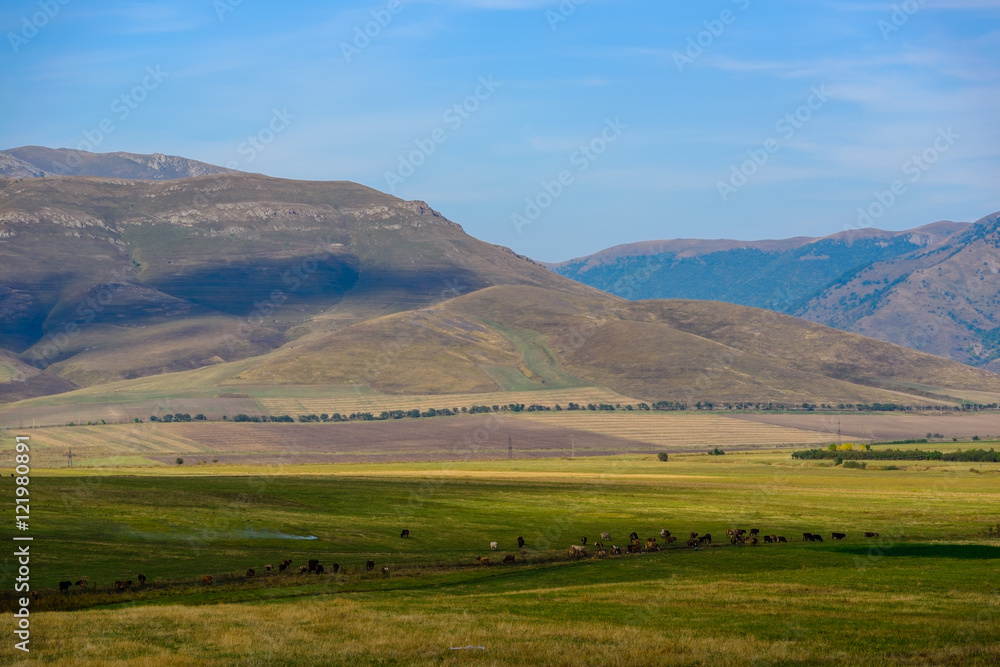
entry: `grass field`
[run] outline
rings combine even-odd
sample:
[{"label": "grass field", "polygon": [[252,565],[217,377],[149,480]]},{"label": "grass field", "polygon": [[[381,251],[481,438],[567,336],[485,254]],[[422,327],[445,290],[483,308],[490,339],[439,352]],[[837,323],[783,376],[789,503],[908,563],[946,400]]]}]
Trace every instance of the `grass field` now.
[{"label": "grass field", "polygon": [[[745,452],[723,456],[677,455],[664,464],[653,456],[286,467],[278,475],[258,466],[93,469],[38,471],[32,479],[32,584],[42,589],[32,614],[32,658],[56,665],[85,662],[303,664],[569,664],[583,661],[600,664],[996,664],[1000,657],[1000,465],[905,461],[897,471],[873,464],[861,471],[790,459],[788,452]],[[574,561],[564,555],[568,545],[610,530],[613,545],[626,543],[629,531],[656,538],[661,527],[685,537],[689,531],[713,533],[713,547]],[[341,564],[341,575],[263,575],[264,565],[286,558]],[[724,540],[727,527],[757,528],[789,537],[789,544],[733,547]],[[151,579],[144,590],[116,594],[108,589],[114,579],[134,579],[140,570]],[[481,567],[474,557],[517,553],[516,565]],[[59,595],[55,583],[85,577],[90,589]],[[801,542],[802,532],[822,533],[823,544]],[[13,479],[0,478],[8,512]],[[0,649],[0,662],[15,657],[9,639]],[[518,534],[526,539],[526,558],[515,549]],[[259,574],[248,583],[239,575],[250,566]],[[831,531],[845,531],[847,540],[830,542]],[[373,574],[362,569],[367,558],[377,563]],[[205,573],[216,577],[212,587],[199,582]],[[872,541],[861,536],[866,529],[881,534]],[[2,574],[8,592],[13,569]]]}]

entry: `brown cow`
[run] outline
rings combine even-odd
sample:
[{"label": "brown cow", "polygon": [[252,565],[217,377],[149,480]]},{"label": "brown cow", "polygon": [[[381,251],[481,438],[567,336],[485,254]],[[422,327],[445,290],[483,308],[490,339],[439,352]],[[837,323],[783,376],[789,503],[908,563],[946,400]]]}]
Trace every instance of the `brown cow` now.
[{"label": "brown cow", "polygon": [[698,538],[699,534],[696,532],[690,532],[690,537],[691,539],[695,539]]},{"label": "brown cow", "polygon": [[667,535],[665,539],[668,544],[672,543],[677,540],[677,537],[672,535]]},{"label": "brown cow", "polygon": [[273,572],[273,565],[269,564],[266,564],[265,567],[265,571],[269,573]]},{"label": "brown cow", "polygon": [[636,532],[632,532],[631,534],[630,532],[629,539],[632,540],[636,540],[638,539],[638,535]]},{"label": "brown cow", "polygon": [[700,538],[700,539],[710,544],[712,543],[712,537],[710,533],[707,533]]},{"label": "brown cow", "polygon": [[638,544],[632,544],[627,547],[627,552],[631,554],[632,553],[641,553],[642,550],[640,545]]},{"label": "brown cow", "polygon": [[490,564],[490,559],[489,557],[477,556],[476,560],[482,565],[487,566],[491,565]]},{"label": "brown cow", "polygon": [[697,545],[697,539],[693,538],[687,541],[687,546],[689,547],[693,547]]},{"label": "brown cow", "polygon": [[371,571],[373,570],[375,566],[374,561],[370,560],[369,559],[366,563],[366,569],[367,571]]},{"label": "brown cow", "polygon": [[389,568],[388,566],[384,566],[381,568],[381,572],[383,576],[388,576],[389,574]]},{"label": "brown cow", "polygon": [[603,549],[604,545],[603,541],[599,541],[594,543],[594,547],[599,550]]},{"label": "brown cow", "polygon": [[513,554],[507,554],[503,559],[502,563],[505,564],[511,564],[515,563],[515,555]]},{"label": "brown cow", "polygon": [[140,586],[144,586],[145,582],[146,582],[147,578],[144,574],[140,573],[139,573],[137,577],[138,580],[140,584]]},{"label": "brown cow", "polygon": [[578,545],[571,545],[568,550],[569,557],[577,558],[586,557],[586,552],[582,546]]},{"label": "brown cow", "polygon": [[255,576],[255,570],[251,568],[247,568],[245,575],[245,578],[249,579]]},{"label": "brown cow", "polygon": [[83,589],[87,589],[87,582],[84,578],[73,583],[75,585]]},{"label": "brown cow", "polygon": [[204,575],[202,580],[204,584],[211,585],[214,578],[210,575]]},{"label": "brown cow", "polygon": [[647,538],[645,548],[648,551],[658,551],[659,547],[656,542],[655,538]]},{"label": "brown cow", "polygon": [[880,535],[876,532],[865,531],[864,536],[867,538],[876,538]]},{"label": "brown cow", "polygon": [[750,546],[758,546],[759,542],[758,538],[754,536],[752,537],[751,537],[749,542]]},{"label": "brown cow", "polygon": [[772,534],[770,535],[772,542],[777,542],[777,537],[779,537],[775,534]]}]

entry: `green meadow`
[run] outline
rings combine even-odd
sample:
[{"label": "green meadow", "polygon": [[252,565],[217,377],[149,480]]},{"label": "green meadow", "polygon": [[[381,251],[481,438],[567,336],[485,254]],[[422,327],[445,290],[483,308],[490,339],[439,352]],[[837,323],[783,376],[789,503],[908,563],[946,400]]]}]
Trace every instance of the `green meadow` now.
[{"label": "green meadow", "polygon": [[[864,470],[793,460],[788,451],[673,456],[666,462],[640,457],[449,463],[315,466],[283,469],[278,476],[256,467],[36,470],[31,482],[32,584],[41,595],[31,606],[31,660],[53,664],[557,664],[731,664],[996,665],[1000,660],[1000,473],[998,464],[900,462],[896,471],[871,463]],[[610,545],[627,545],[630,531],[663,544],[660,528],[681,538],[660,552],[611,557]],[[750,528],[787,537],[788,543],[738,547],[728,543],[726,528]],[[136,579],[140,571],[149,579],[128,593],[113,591],[114,580]],[[685,546],[689,532],[712,533],[712,547]],[[85,578],[89,588],[60,594],[57,582]],[[0,650],[1,661],[24,660],[9,637]],[[587,558],[571,560],[566,550],[588,536]],[[13,478],[0,480],[8,516],[12,516]],[[323,575],[297,574],[310,558],[328,568]],[[288,558],[295,573],[264,573]],[[591,545],[609,531],[604,560]],[[803,532],[823,534],[823,543],[802,543]],[[10,613],[14,600],[6,584],[2,611]],[[831,541],[831,532],[847,532],[847,540]],[[507,553],[515,555],[515,564],[498,563]],[[516,537],[525,538],[525,554],[517,548]]]}]

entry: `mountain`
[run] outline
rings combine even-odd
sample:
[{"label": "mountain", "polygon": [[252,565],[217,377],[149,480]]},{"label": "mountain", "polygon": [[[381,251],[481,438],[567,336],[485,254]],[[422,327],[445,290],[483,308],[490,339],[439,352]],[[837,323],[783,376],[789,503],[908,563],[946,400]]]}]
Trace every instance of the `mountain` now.
[{"label": "mountain", "polygon": [[167,180],[234,172],[232,170],[180,157],[157,154],[148,155],[119,152],[102,154],[70,149],[53,149],[36,146],[28,146],[0,151],[0,177],[17,178],[37,178],[60,175],[65,176],[85,176],[147,180]]},{"label": "mountain", "polygon": [[938,243],[900,256],[872,263],[840,278],[795,310],[795,314],[811,320],[1000,372],[1000,214],[993,214]]},{"label": "mountain", "polygon": [[513,251],[477,240],[422,202],[406,202],[354,183],[289,181],[238,172],[174,180],[148,181],[70,176],[0,180],[0,344],[22,360],[80,385],[198,367],[265,353],[314,329],[329,330],[361,319],[416,308],[495,284],[524,284],[556,288],[572,293],[589,293],[594,290],[560,277]]},{"label": "mountain", "polygon": [[890,232],[872,229],[850,230],[822,238],[799,237],[782,240],[751,241],[686,239],[644,242],[618,246],[587,256],[548,266],[561,275],[630,299],[670,298],[706,299],[766,308],[786,313],[795,313],[805,301],[842,276],[878,261],[892,258],[935,244],[967,228],[967,223],[939,222],[904,232]]}]

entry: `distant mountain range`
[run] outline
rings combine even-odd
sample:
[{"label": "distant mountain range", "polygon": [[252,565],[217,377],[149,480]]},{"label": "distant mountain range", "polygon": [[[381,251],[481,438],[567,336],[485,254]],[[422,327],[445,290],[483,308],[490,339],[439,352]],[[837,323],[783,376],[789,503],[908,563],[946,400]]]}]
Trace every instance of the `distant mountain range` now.
[{"label": "distant mountain range", "polygon": [[[423,202],[402,200],[351,182],[305,182],[230,171],[177,157],[115,154],[79,156],[79,174],[44,176],[67,152],[27,147],[1,152],[8,174],[0,184],[0,403],[108,384],[115,397],[139,390],[168,397],[206,384],[206,366],[218,387],[348,386],[396,395],[596,387],[648,400],[929,404],[1000,397],[1000,375],[770,311],[711,301],[657,300],[634,303],[563,277],[509,249],[478,241]],[[805,282],[830,263],[847,268],[851,251],[864,251],[868,268],[941,247],[945,238],[972,244],[978,228],[942,222],[904,235],[867,232],[852,240],[761,242],[676,242],[638,259],[630,251],[593,262],[581,275],[633,262],[618,274],[636,299],[672,264],[696,266],[707,257],[717,273],[702,279],[686,267],[692,286],[708,282],[737,294],[738,265],[725,272],[724,257],[743,264],[742,275],[764,286],[786,274],[764,260],[779,258]],[[841,301],[829,281],[816,281],[826,300]],[[859,313],[878,296],[850,301]]]},{"label": "distant mountain range", "polygon": [[651,241],[614,247],[586,257],[548,266],[559,274],[629,299],[689,298],[715,300],[770,309],[1000,372],[1000,285],[997,216],[993,214],[974,223],[938,222],[901,232],[866,229],[850,230],[826,237],[760,241],[702,240]]}]

